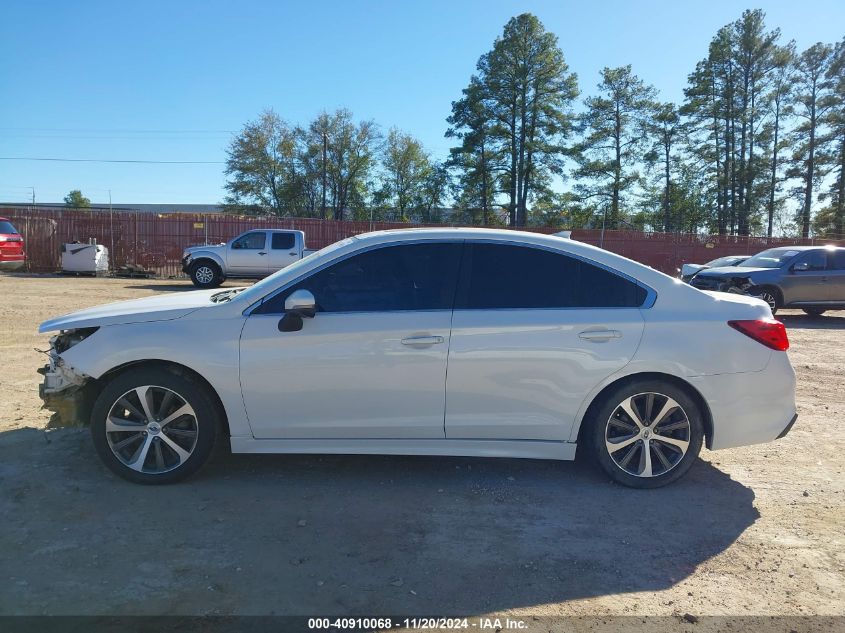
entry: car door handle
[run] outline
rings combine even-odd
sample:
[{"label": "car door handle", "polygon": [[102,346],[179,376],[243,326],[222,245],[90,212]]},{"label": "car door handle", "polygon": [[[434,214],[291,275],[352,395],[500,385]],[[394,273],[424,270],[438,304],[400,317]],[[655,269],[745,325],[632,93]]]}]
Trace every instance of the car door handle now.
[{"label": "car door handle", "polygon": [[265,252],[258,252],[257,254],[262,256],[268,254]]},{"label": "car door handle", "polygon": [[408,337],[401,340],[401,344],[409,346],[428,346],[436,344],[442,344],[444,341],[444,337],[440,336],[416,336],[414,337]]},{"label": "car door handle", "polygon": [[579,333],[579,337],[584,340],[599,341],[607,340],[617,338],[621,338],[622,334],[616,330],[586,330]]},{"label": "car door handle", "polygon": [[298,253],[294,251],[295,252],[289,252],[289,255],[292,256],[296,256]]}]

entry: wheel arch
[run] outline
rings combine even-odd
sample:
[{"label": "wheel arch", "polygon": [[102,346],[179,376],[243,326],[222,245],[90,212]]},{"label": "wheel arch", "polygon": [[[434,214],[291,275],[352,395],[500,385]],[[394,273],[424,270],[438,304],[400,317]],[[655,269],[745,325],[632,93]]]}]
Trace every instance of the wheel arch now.
[{"label": "wheel arch", "polygon": [[191,264],[205,260],[208,260],[216,265],[220,268],[221,272],[225,272],[225,266],[222,258],[218,254],[208,251],[199,251],[191,254]]},{"label": "wheel arch", "polygon": [[[210,382],[197,371],[185,365],[172,361],[157,359],[146,359],[127,362],[112,368],[108,370],[96,379],[92,403],[105,387],[110,382],[120,375],[131,369],[142,367],[149,368],[156,368],[189,377],[205,387],[211,395],[221,414],[221,419],[224,426],[223,430],[228,438],[231,434],[226,409],[217,391]],[[86,413],[90,416],[91,410]]]},{"label": "wheel arch", "polygon": [[677,376],[661,372],[639,372],[620,377],[605,385],[592,399],[579,420],[577,420],[578,427],[577,441],[580,446],[582,442],[584,433],[589,425],[587,422],[592,418],[608,393],[621,385],[627,384],[636,380],[659,380],[668,382],[683,390],[699,407],[703,415],[705,444],[708,449],[712,447],[713,427],[713,421],[710,409],[706,401],[699,391],[692,384]]}]

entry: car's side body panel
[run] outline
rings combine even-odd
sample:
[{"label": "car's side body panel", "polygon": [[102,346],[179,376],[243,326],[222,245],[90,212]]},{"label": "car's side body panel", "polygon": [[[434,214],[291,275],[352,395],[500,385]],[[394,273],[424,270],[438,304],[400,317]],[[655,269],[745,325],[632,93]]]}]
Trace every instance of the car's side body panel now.
[{"label": "car's side body panel", "polygon": [[639,308],[611,308],[605,309],[475,310],[455,310],[449,357],[446,400],[446,436],[451,439],[488,439],[567,440],[584,395],[593,385],[626,365],[634,355],[643,332],[643,320]]},{"label": "car's side body panel", "polygon": [[300,332],[278,332],[279,315],[256,314],[248,317],[242,333],[240,352],[240,382],[253,433],[256,438],[404,439],[443,438],[444,394],[451,311],[432,310],[419,312],[347,313],[320,313],[316,318],[308,319]]}]

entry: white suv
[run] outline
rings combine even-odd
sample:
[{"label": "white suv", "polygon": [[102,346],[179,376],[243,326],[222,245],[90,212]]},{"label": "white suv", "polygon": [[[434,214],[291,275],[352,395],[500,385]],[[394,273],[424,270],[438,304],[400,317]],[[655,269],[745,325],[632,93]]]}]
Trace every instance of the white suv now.
[{"label": "white suv", "polygon": [[771,441],[784,435],[795,421],[794,374],[786,354],[787,334],[762,300],[734,294],[705,293],[633,261],[581,243],[550,236],[501,230],[433,229],[374,233],[344,240],[290,266],[247,289],[179,293],[89,309],[42,323],[40,331],[62,330],[54,339],[42,393],[49,407],[75,411],[90,420],[94,443],[104,463],[123,477],[143,484],[175,481],[197,470],[208,459],[216,439],[227,436],[235,453],[369,453],[524,457],[566,460],[585,449],[614,480],[633,487],[656,487],[680,478],[695,461],[702,444],[717,449]]}]

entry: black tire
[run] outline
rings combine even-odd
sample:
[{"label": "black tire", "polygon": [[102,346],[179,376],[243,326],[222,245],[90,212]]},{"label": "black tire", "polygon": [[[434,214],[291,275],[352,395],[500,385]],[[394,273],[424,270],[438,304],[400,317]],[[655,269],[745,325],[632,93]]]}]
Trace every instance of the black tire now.
[{"label": "black tire", "polygon": [[[594,409],[585,436],[589,450],[594,460],[612,480],[629,487],[643,489],[661,487],[677,480],[687,472],[699,455],[704,437],[703,413],[686,391],[673,383],[654,379],[635,379],[621,384],[604,395],[601,402]],[[649,447],[649,462],[658,464],[652,476],[633,474],[615,462],[606,442],[616,431],[618,422],[622,422],[617,411],[620,405],[633,397],[635,402],[647,397],[653,393],[652,406],[657,409],[668,403],[667,397],[673,399],[682,411],[672,410],[653,427],[646,425],[640,427],[636,437],[642,435],[643,429],[667,427],[666,431],[656,433],[652,430],[645,437],[650,439],[634,439],[632,434],[624,442],[630,449],[623,448],[613,453],[621,455],[619,462],[627,457],[633,463],[635,455],[641,468],[645,463],[644,446]],[[687,442],[686,452],[682,454],[665,443],[670,440]],[[684,416],[689,424],[682,429],[668,430],[670,426],[678,425]],[[671,466],[667,468],[660,463],[658,451]],[[650,448],[653,442],[658,445],[657,449]],[[637,469],[632,464],[628,470]]]},{"label": "black tire", "polygon": [[757,288],[753,288],[748,292],[756,297],[761,298],[769,304],[773,316],[783,305],[783,296],[778,288],[771,286],[762,286]]},{"label": "black tire", "polygon": [[189,268],[189,274],[192,282],[196,287],[206,289],[215,288],[221,285],[224,279],[220,268],[215,262],[208,260],[201,260],[193,262]]},{"label": "black tire", "polygon": [[826,309],[818,308],[802,308],[803,312],[809,316],[818,317],[823,315],[826,311]]},{"label": "black tire", "polygon": [[[119,476],[135,483],[148,484],[163,484],[176,482],[193,474],[205,464],[213,451],[218,430],[222,428],[222,413],[216,399],[206,386],[189,376],[161,364],[130,369],[120,374],[105,386],[92,408],[91,430],[94,446],[105,465]],[[127,402],[139,412],[141,408],[136,389],[146,386],[152,387],[148,402],[149,410],[154,410],[157,405],[161,406],[165,413],[183,408],[182,401],[192,409],[193,415],[184,415],[176,418],[168,425],[152,429],[148,423],[133,421],[145,417],[133,415],[129,408],[120,405],[123,414],[111,417],[127,422],[129,431],[107,432],[107,418],[116,411],[118,401]],[[122,450],[122,457],[111,447],[124,441],[130,442]],[[174,442],[188,455],[184,460],[176,450],[170,448]],[[164,403],[164,397],[168,391],[175,393]],[[134,469],[126,464],[133,460],[138,467]],[[149,443],[147,449],[143,452],[143,443]],[[131,451],[137,458],[127,457]],[[155,464],[161,455],[162,462]],[[137,465],[142,453],[144,457]]]}]

